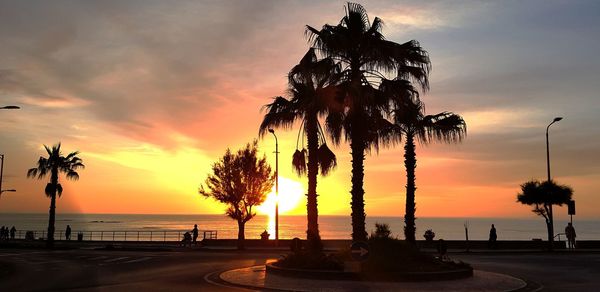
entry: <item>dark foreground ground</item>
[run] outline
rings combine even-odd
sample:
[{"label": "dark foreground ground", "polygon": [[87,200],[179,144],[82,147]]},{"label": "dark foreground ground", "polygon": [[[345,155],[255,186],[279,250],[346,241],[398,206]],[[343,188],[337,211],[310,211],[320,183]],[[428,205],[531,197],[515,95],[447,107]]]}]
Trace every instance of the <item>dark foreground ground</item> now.
[{"label": "dark foreground ground", "polygon": [[[37,291],[60,290],[87,291],[136,291],[140,290],[159,291],[240,291],[239,289],[216,285],[206,280],[210,275],[223,270],[262,264],[267,260],[279,257],[282,251],[263,252],[209,251],[194,249],[177,249],[173,251],[138,251],[73,249],[69,250],[17,249],[0,249],[0,291]],[[600,253],[575,253],[505,252],[501,253],[452,254],[452,258],[469,262],[477,269],[508,274],[542,286],[544,291],[600,291]]]}]

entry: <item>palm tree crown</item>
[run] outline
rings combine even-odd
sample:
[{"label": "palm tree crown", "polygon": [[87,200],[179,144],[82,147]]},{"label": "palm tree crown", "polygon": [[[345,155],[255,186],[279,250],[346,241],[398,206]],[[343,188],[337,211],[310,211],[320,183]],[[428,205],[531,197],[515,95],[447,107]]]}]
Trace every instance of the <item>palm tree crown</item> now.
[{"label": "palm tree crown", "polygon": [[[78,151],[72,152],[66,156],[62,156],[60,149],[62,144],[58,143],[51,148],[45,144],[44,147],[49,157],[40,157],[37,163],[37,167],[29,169],[27,173],[27,177],[41,179],[45,177],[50,173],[51,174],[50,181],[55,181],[58,183],[58,173],[64,173],[66,178],[72,180],[79,180],[79,175],[77,170],[85,168],[81,158],[77,157],[79,153]],[[55,185],[59,196],[62,194],[62,188],[60,184]],[[52,194],[52,189],[46,188],[46,194],[49,198]]]}]

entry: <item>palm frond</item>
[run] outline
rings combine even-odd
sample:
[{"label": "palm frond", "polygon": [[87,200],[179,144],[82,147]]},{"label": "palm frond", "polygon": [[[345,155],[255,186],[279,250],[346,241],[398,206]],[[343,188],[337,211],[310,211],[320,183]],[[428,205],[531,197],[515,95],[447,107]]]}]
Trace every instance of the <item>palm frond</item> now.
[{"label": "palm frond", "polygon": [[318,157],[319,165],[321,170],[321,174],[324,176],[328,175],[331,171],[335,169],[337,165],[337,160],[335,154],[331,151],[327,145],[327,144],[323,143],[318,149]]},{"label": "palm frond", "polygon": [[427,121],[426,130],[430,139],[441,141],[448,143],[454,143],[462,141],[466,135],[467,131],[466,124],[462,117],[456,114],[449,112],[443,112],[432,116],[427,116],[423,119]]},{"label": "palm frond", "polygon": [[72,180],[79,180],[79,174],[75,171],[70,171],[66,173],[66,178]]},{"label": "palm frond", "polygon": [[262,122],[259,128],[259,134],[261,137],[264,136],[268,129],[274,127],[287,129],[291,127],[298,116],[293,104],[287,99],[283,97],[279,96],[274,98],[274,101],[264,107],[268,112],[264,117]]},{"label": "palm frond", "polygon": [[306,175],[307,170],[306,155],[306,151],[307,150],[304,149],[300,150],[296,150],[293,155],[292,166],[293,168],[296,172],[298,176]]}]

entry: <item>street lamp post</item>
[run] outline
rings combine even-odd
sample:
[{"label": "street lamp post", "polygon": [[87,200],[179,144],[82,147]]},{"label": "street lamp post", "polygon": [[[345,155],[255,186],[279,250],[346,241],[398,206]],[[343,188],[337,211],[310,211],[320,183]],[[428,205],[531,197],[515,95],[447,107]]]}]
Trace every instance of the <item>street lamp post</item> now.
[{"label": "street lamp post", "polygon": [[[2,185],[3,171],[4,155],[2,154],[0,154],[0,197],[3,192],[13,192],[17,191],[13,189],[3,190],[2,189]],[[4,106],[0,107],[0,109],[8,109],[6,110],[15,109],[20,109],[20,107],[18,106],[11,105],[7,106]]]},{"label": "street lamp post", "polygon": [[[547,179],[549,183],[551,180],[550,164],[549,143],[549,129],[551,125],[563,119],[562,117],[557,117],[547,126],[546,133],[546,139],[547,161]],[[548,206],[549,213],[548,215],[550,223],[550,231],[551,237],[550,248],[552,248],[552,243],[554,234],[553,221],[553,217],[552,204],[551,202]]]},{"label": "street lamp post", "polygon": [[2,194],[2,193],[7,192],[17,192],[15,191],[17,190],[13,189],[2,190],[3,169],[4,157],[4,155],[2,154],[0,154],[0,198]]},{"label": "street lamp post", "polygon": [[3,191],[2,190],[3,169],[4,157],[4,154],[0,154],[0,198]]},{"label": "street lamp post", "polygon": [[276,178],[276,190],[275,211],[275,236],[276,246],[280,245],[279,244],[279,238],[278,217],[278,180],[279,176],[278,167],[278,153],[279,155],[278,146],[278,142],[276,134],[275,136],[275,131],[269,127],[268,131],[275,137],[276,145],[276,152],[275,150],[276,158],[276,172],[275,170]]}]

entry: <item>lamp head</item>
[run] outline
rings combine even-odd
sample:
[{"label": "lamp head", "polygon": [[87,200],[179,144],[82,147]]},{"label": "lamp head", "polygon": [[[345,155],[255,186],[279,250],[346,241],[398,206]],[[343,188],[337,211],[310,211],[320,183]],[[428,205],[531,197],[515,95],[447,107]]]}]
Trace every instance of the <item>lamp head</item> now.
[{"label": "lamp head", "polygon": [[557,122],[563,119],[563,117],[558,117],[554,118],[553,122]]},{"label": "lamp head", "polygon": [[273,134],[274,134],[274,130],[271,128],[269,128],[268,131]]}]

